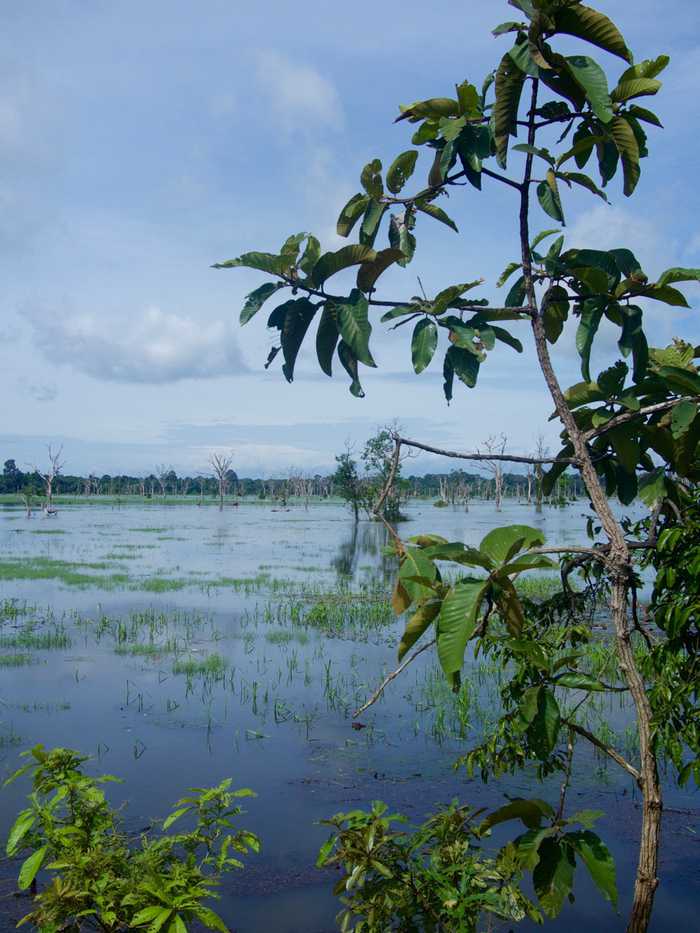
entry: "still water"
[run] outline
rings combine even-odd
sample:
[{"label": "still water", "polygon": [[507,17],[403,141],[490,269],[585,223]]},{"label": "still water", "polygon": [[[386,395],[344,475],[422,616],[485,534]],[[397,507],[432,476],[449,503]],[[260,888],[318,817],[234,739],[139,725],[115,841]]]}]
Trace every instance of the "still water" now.
[{"label": "still water", "polygon": [[[353,729],[350,716],[394,664],[400,626],[385,604],[393,563],[382,555],[385,531],[373,522],[354,526],[345,508],[332,502],[278,511],[254,502],[220,512],[213,507],[112,505],[62,506],[56,518],[27,520],[19,509],[0,511],[0,617],[1,655],[22,655],[17,666],[0,666],[0,777],[15,768],[20,750],[36,743],[70,746],[94,757],[94,771],[114,773],[126,780],[112,792],[115,803],[127,803],[128,824],[135,829],[164,814],[187,787],[213,784],[231,775],[235,785],[257,791],[240,823],[260,835],[264,849],[224,888],[220,912],[237,933],[323,933],[334,930],[333,875],[314,869],[315,854],[328,833],[318,821],[338,811],[363,806],[380,797],[415,820],[454,796],[475,806],[500,806],[506,793],[558,799],[558,782],[538,786],[527,774],[485,785],[452,768],[455,758],[489,728],[499,685],[484,662],[467,665],[465,697],[455,699],[444,685],[429,651],[407,670]],[[572,932],[622,930],[631,884],[640,811],[633,785],[581,748],[574,796],[576,809],[593,808],[607,812],[597,828],[616,856],[621,915],[603,902],[579,869],[575,901],[552,927]],[[698,793],[668,789],[660,891],[652,930],[692,929],[700,895]],[[475,502],[468,511],[411,503],[402,535],[434,532],[475,545],[496,524],[518,522],[542,527],[549,544],[584,543],[583,504],[536,514],[532,508],[508,501],[499,515],[491,503]],[[0,836],[4,838],[28,788],[20,781],[0,794]],[[613,722],[623,742],[633,743],[625,710],[616,705],[600,710],[600,716]],[[6,923],[27,908],[4,896],[0,904]],[[12,865],[4,865],[2,894],[10,893]],[[18,633],[35,635],[23,645]]]}]

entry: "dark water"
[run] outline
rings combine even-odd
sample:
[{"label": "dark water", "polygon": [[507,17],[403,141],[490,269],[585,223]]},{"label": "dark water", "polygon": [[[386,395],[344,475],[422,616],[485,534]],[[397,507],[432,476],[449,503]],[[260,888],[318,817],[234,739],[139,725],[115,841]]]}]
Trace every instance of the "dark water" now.
[{"label": "dark water", "polygon": [[[382,701],[363,717],[364,730],[351,729],[351,714],[394,663],[399,624],[380,612],[371,594],[392,570],[381,554],[384,530],[366,521],[355,528],[341,505],[325,504],[276,512],[252,503],[220,513],[213,508],[92,506],[61,509],[58,518],[25,520],[20,511],[6,510],[0,516],[0,562],[39,556],[45,573],[71,572],[97,578],[95,587],[81,579],[2,579],[0,597],[30,604],[22,617],[0,623],[3,636],[35,620],[35,631],[61,633],[71,644],[32,651],[28,666],[0,668],[0,773],[14,769],[20,750],[37,742],[75,747],[94,756],[93,770],[115,773],[126,780],[114,789],[114,802],[128,802],[128,823],[139,828],[152,817],[163,816],[187,786],[213,784],[226,777],[257,792],[241,822],[261,836],[264,848],[224,889],[220,912],[236,932],[313,933],[333,930],[337,904],[330,892],[334,877],[314,870],[315,855],[327,832],[317,821],[332,814],[380,798],[416,819],[455,796],[476,806],[499,806],[505,793],[558,798],[557,782],[538,787],[528,774],[486,785],[452,769],[453,762],[488,725],[498,686],[487,665],[471,662],[463,678],[471,684],[469,708],[461,719],[428,651],[388,689]],[[553,926],[577,932],[621,929],[630,894],[640,813],[634,786],[581,747],[571,806],[605,810],[599,829],[617,859],[621,915],[602,901],[580,869],[576,885],[577,901]],[[698,898],[698,794],[668,788],[661,877],[653,930],[695,929]],[[413,505],[403,535],[431,531],[476,544],[495,523],[519,522],[541,526],[551,544],[582,541],[581,508],[534,510],[509,502],[499,516],[490,503],[475,503],[469,512]],[[339,634],[326,626],[300,625],[298,620],[350,574],[354,588],[364,587],[371,619],[358,612]],[[17,782],[0,795],[0,834],[3,838],[28,788]],[[178,661],[200,662],[215,653],[221,668],[209,674],[175,672]],[[599,711],[624,735],[629,715],[618,705]],[[136,644],[157,646],[144,656],[118,652]],[[25,907],[11,899],[0,900],[5,916]]]}]

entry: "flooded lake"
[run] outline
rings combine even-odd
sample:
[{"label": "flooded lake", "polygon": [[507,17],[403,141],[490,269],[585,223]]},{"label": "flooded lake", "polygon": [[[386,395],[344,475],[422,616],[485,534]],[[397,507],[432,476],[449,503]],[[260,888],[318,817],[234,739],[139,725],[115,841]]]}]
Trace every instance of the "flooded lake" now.
[{"label": "flooded lake", "polygon": [[[226,777],[256,792],[240,824],[260,835],[264,847],[222,890],[221,914],[237,932],[318,933],[335,930],[334,875],[314,869],[317,850],[328,834],[320,819],[382,798],[414,819],[455,796],[475,806],[500,806],[506,793],[558,799],[558,779],[541,786],[527,773],[485,785],[452,768],[455,759],[482,735],[494,718],[499,685],[487,661],[473,659],[465,669],[463,693],[456,697],[446,688],[432,652],[425,652],[361,719],[363,728],[352,728],[352,713],[396,664],[396,647],[402,627],[387,602],[395,563],[383,555],[385,529],[366,520],[355,526],[344,506],[330,502],[276,510],[267,503],[245,503],[221,512],[213,506],[147,504],[60,506],[57,517],[27,519],[19,508],[0,510],[0,770],[4,776],[16,767],[19,751],[38,742],[72,747],[95,757],[90,768],[126,779],[110,792],[115,803],[127,802],[128,825],[135,830],[164,815],[187,787],[214,784]],[[551,927],[572,932],[620,930],[629,900],[640,812],[633,784],[581,746],[576,806],[605,810],[598,829],[616,857],[621,898],[619,916],[603,901],[580,869],[576,882],[577,901]],[[585,543],[584,503],[536,514],[534,508],[507,501],[500,515],[489,502],[473,502],[469,510],[410,503],[403,536],[431,532],[475,545],[494,525],[518,522],[542,527],[550,544]],[[661,874],[653,931],[671,931],[685,925],[700,896],[698,794],[668,787]],[[0,833],[4,838],[28,789],[20,780],[0,794]],[[633,749],[627,712],[617,699],[599,712]],[[2,868],[2,895],[11,892],[16,863]],[[26,901],[11,909],[26,913]]]}]

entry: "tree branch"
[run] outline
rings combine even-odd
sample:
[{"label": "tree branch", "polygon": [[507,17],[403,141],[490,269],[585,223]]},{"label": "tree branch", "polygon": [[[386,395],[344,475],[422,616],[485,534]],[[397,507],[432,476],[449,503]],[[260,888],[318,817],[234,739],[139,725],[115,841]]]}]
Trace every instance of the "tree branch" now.
[{"label": "tree branch", "polygon": [[630,411],[624,412],[610,419],[609,421],[597,428],[591,429],[583,434],[584,441],[588,441],[636,418],[641,417],[658,412],[668,410],[685,401],[697,402],[699,398],[695,397],[685,396],[641,408],[636,411]]},{"label": "tree branch", "polygon": [[592,744],[618,764],[624,770],[633,777],[636,782],[640,785],[641,777],[640,772],[612,747],[604,742],[595,735],[583,727],[566,719],[562,719],[562,722],[575,732],[585,738]]},{"label": "tree branch", "polygon": [[401,444],[417,448],[432,453],[450,458],[484,462],[491,461],[499,461],[530,464],[555,463],[577,464],[578,460],[574,458],[542,458],[503,454],[503,455],[455,452],[439,448],[413,440],[399,437],[397,439]]},{"label": "tree branch", "polygon": [[366,702],[353,713],[352,718],[356,719],[379,699],[387,686],[397,677],[401,674],[403,670],[419,656],[423,652],[434,645],[437,640],[434,638],[426,643],[401,663],[395,670],[388,674],[369,698]]}]

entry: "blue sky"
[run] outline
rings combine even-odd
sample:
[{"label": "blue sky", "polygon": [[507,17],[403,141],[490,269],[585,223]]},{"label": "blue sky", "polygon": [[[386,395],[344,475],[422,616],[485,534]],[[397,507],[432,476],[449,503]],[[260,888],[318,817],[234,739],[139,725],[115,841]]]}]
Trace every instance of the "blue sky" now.
[{"label": "blue sky", "polygon": [[[2,270],[0,365],[3,405],[0,458],[14,456],[20,464],[40,460],[46,442],[64,442],[67,471],[149,472],[157,462],[172,463],[179,472],[204,470],[211,449],[233,448],[241,474],[327,469],[347,437],[359,444],[379,425],[398,417],[408,433],[433,443],[471,450],[496,430],[507,433],[511,451],[531,451],[540,429],[554,447],[557,430],[547,422],[550,406],[531,356],[500,349],[486,362],[477,390],[459,389],[449,409],[443,401],[439,360],[418,378],[410,375],[409,335],[399,330],[391,339],[375,328],[378,371],[364,371],[365,400],[350,397],[344,373],[332,381],[317,372],[312,344],[301,356],[293,386],[262,366],[272,341],[261,316],[242,329],[236,323],[244,295],[265,278],[251,271],[212,271],[209,264],[254,249],[276,251],[289,233],[312,230],[329,249],[342,245],[333,232],[338,209],[357,189],[360,168],[376,155],[387,163],[410,144],[410,129],[392,123],[399,103],[449,93],[465,77],[478,83],[497,61],[509,39],[492,39],[488,30],[514,13],[504,2],[359,2],[343,6],[312,0],[258,4],[57,0],[37,0],[7,7],[0,42],[0,260]],[[568,246],[633,247],[651,276],[672,265],[700,265],[696,129],[700,115],[700,5],[693,0],[669,0],[661,7],[651,0],[609,0],[599,6],[621,26],[637,59],[665,52],[673,57],[654,105],[666,128],[650,131],[650,151],[635,198],[625,200],[616,181],[610,189],[611,207],[586,194],[566,196]],[[419,274],[429,295],[454,282],[485,276],[488,296],[496,300],[495,278],[517,251],[512,192],[491,184],[481,193],[458,188],[448,204],[462,235],[429,221],[420,224],[418,253],[408,270],[388,273],[384,289],[392,299],[413,295]],[[667,342],[674,333],[698,340],[697,312],[650,307],[646,325],[655,343]],[[565,384],[579,379],[574,355],[564,347],[555,354]],[[597,362],[606,363],[613,345],[612,333],[602,333]],[[615,77],[623,64],[602,52],[595,55]],[[533,228],[552,225],[535,207]],[[438,462],[424,458],[414,467],[435,469]]]}]

